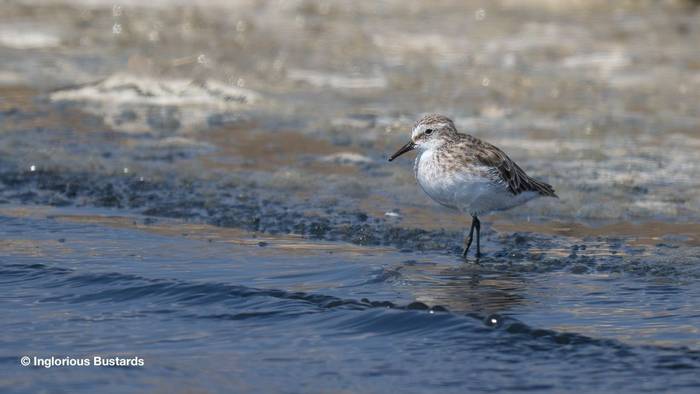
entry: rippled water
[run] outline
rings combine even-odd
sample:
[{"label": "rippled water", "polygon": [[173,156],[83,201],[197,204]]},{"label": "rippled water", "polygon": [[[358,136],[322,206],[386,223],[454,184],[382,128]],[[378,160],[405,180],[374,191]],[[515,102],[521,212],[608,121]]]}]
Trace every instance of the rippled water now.
[{"label": "rippled water", "polygon": [[[52,383],[71,391],[98,385],[113,389],[297,391],[388,391],[398,386],[407,391],[520,390],[593,391],[695,391],[700,358],[697,337],[699,292],[694,279],[673,275],[663,276],[614,273],[576,274],[551,264],[529,269],[486,259],[481,265],[463,263],[454,257],[428,253],[418,254],[285,237],[257,237],[250,233],[150,219],[135,215],[115,217],[112,211],[5,207],[0,214],[2,231],[3,333],[1,338],[5,368],[13,372],[2,389],[36,389]],[[145,359],[145,368],[110,370],[61,367],[20,369],[16,355],[49,356],[137,355]]]},{"label": "rippled water", "polygon": [[[103,2],[99,0],[23,1],[4,4],[0,17],[0,246],[2,391],[318,392],[535,391],[568,392],[697,392],[700,387],[700,192],[698,174],[700,65],[698,8],[691,2],[518,1],[470,2],[209,1],[185,4],[177,0]],[[457,258],[467,221],[433,204],[415,186],[409,158],[388,164],[385,157],[405,142],[412,121],[428,110],[452,115],[459,128],[503,147],[527,172],[555,185],[560,200],[545,199],[483,219],[484,257],[478,265]],[[141,356],[146,365],[133,368],[21,367],[22,355],[42,357]]]}]

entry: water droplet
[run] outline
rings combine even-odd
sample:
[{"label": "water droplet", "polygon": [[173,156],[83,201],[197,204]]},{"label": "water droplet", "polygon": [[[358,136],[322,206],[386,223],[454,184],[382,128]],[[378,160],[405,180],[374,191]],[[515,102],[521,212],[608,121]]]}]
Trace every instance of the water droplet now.
[{"label": "water droplet", "polygon": [[121,24],[117,23],[116,22],[113,26],[112,33],[116,35],[118,35],[122,33],[122,28]]},{"label": "water droplet", "polygon": [[481,21],[485,19],[486,15],[486,11],[483,9],[481,8],[475,11],[475,18],[477,21]]}]

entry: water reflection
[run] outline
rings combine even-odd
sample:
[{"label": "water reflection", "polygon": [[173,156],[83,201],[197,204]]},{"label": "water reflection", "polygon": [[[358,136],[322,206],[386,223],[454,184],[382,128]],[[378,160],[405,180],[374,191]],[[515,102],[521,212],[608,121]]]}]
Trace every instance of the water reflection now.
[{"label": "water reflection", "polygon": [[506,270],[494,269],[493,265],[495,262],[485,257],[480,264],[459,262],[456,258],[452,263],[443,261],[439,263],[432,263],[428,261],[409,261],[401,264],[401,283],[407,286],[416,299],[428,305],[440,305],[458,313],[465,313],[469,312],[485,315],[507,313],[517,306],[529,302],[523,297],[527,293],[528,279],[517,273],[513,273]]}]

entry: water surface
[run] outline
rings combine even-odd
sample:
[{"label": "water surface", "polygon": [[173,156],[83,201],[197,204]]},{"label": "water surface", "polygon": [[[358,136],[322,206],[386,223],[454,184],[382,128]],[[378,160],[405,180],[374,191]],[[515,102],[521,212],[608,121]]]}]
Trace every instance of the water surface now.
[{"label": "water surface", "polygon": [[[440,2],[210,1],[185,4],[179,1],[119,2],[68,0],[56,2],[24,1],[4,5],[0,20],[0,279],[3,283],[0,353],[3,391],[324,392],[528,391],[573,392],[697,392],[700,385],[700,286],[700,182],[698,176],[700,66],[698,9],[689,2]],[[414,183],[410,157],[388,164],[385,158],[406,140],[413,120],[432,110],[453,116],[459,129],[499,145],[529,173],[554,185],[561,199],[545,199],[482,219],[484,258],[477,264],[457,258],[468,221],[433,204]],[[21,367],[20,356],[120,356],[144,358],[143,368]]]}]

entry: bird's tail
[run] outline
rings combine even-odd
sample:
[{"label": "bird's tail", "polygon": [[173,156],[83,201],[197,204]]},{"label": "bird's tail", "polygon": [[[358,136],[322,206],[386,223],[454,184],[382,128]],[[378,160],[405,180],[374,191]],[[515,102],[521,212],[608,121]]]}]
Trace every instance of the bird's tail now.
[{"label": "bird's tail", "polygon": [[533,190],[537,192],[541,195],[551,197],[558,198],[553,187],[550,184],[531,178],[529,183]]}]

